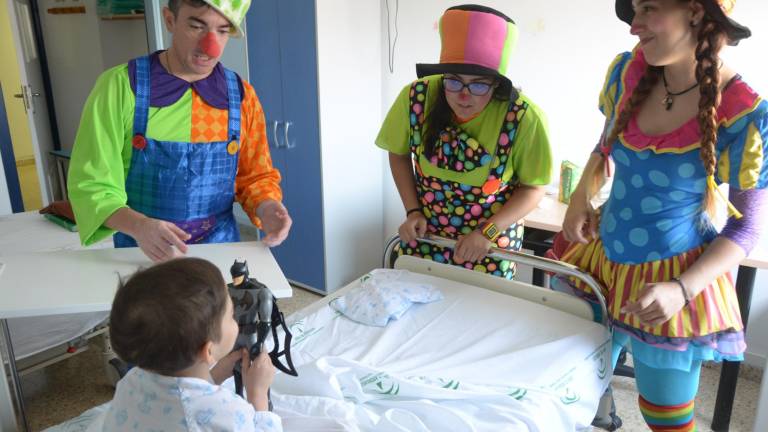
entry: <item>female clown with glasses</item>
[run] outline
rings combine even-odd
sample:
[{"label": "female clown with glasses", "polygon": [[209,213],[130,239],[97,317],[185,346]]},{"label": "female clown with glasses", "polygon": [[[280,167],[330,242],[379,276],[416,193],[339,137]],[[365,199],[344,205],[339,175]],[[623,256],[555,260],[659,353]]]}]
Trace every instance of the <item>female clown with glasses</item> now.
[{"label": "female clown with glasses", "polygon": [[[484,6],[464,5],[449,8],[440,19],[441,49],[440,64],[417,64],[418,80],[406,86],[395,100],[378,134],[376,145],[388,151],[392,175],[406,211],[406,220],[399,226],[400,242],[398,253],[431,258],[436,262],[449,263],[511,279],[515,270],[510,262],[485,257],[491,246],[519,251],[522,243],[523,227],[520,220],[538,204],[551,177],[552,159],[546,124],[542,111],[525,96],[516,90],[506,75],[507,61],[517,39],[518,31],[514,22],[502,13]],[[427,233],[458,240],[454,251],[430,245],[416,240]]]}]

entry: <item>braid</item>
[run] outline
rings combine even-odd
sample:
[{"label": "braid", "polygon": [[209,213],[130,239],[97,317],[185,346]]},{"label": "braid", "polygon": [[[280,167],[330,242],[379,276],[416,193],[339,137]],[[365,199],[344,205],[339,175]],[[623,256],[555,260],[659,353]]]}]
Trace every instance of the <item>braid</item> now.
[{"label": "braid", "polygon": [[625,130],[630,120],[650,94],[653,88],[658,82],[662,72],[662,68],[654,66],[648,65],[645,72],[637,85],[634,89],[631,96],[626,104],[618,115],[613,128],[606,138],[605,144],[610,148],[614,142],[618,139],[619,134]]},{"label": "braid", "polygon": [[[619,134],[625,130],[630,120],[648,97],[652,90],[659,80],[663,69],[659,67],[648,65],[642,77],[635,88],[634,88],[630,97],[617,116],[613,127],[604,139],[603,146],[610,151],[611,146],[618,138]],[[600,184],[603,166],[598,164],[592,174],[592,181],[589,192],[589,196],[596,194]]]},{"label": "braid", "polygon": [[[698,37],[698,43],[695,53],[697,62],[696,69],[696,76],[700,89],[699,111],[697,117],[702,137],[701,141],[700,154],[707,176],[713,176],[716,170],[717,112],[721,97],[720,86],[721,81],[719,53],[726,41],[726,35],[721,26],[709,17],[705,15]],[[702,206],[712,218],[715,214],[715,201],[714,192],[707,186]]]}]

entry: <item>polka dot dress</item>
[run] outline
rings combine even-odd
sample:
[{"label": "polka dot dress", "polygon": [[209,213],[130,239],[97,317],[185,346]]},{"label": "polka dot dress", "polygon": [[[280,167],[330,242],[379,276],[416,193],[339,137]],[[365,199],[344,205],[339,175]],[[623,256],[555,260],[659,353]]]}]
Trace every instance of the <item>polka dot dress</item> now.
[{"label": "polka dot dress", "polygon": [[602,210],[602,220],[600,232],[608,257],[615,262],[637,264],[671,257],[692,249],[713,239],[717,233],[712,225],[701,211],[701,205],[706,186],[706,174],[696,149],[683,153],[654,153],[650,150],[635,151],[617,142],[612,149],[612,156],[617,166],[610,197]]},{"label": "polka dot dress", "polygon": [[[427,81],[417,81],[411,86],[410,97],[411,150],[416,160],[416,181],[422,212],[427,219],[429,232],[447,238],[456,239],[475,230],[487,219],[500,210],[512,194],[516,182],[515,178],[505,183],[501,179],[509,159],[519,123],[527,109],[527,104],[521,101],[511,102],[500,131],[495,154],[489,154],[477,140],[457,126],[448,126],[439,134],[440,144],[428,162],[440,168],[464,173],[479,169],[489,171],[484,185],[476,186],[444,180],[433,176],[425,176],[418,163],[422,150],[422,135],[424,119],[424,105],[427,89]],[[454,260],[452,250],[414,241],[407,244],[401,243],[398,253],[428,258],[441,263],[450,263],[477,271],[507,278],[514,277],[515,267],[511,262],[486,257],[475,263],[468,262],[458,263]],[[517,251],[522,247],[523,223],[516,223],[504,230],[496,241],[496,247]]]}]

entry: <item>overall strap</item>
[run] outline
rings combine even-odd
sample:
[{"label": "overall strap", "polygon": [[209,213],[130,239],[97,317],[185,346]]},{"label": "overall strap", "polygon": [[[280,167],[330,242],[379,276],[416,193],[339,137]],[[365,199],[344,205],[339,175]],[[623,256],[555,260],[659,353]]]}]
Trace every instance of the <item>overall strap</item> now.
[{"label": "overall strap", "polygon": [[225,68],[225,73],[227,85],[228,103],[228,140],[239,142],[241,129],[241,97],[239,87],[239,79],[235,72]]},{"label": "overall strap", "polygon": [[409,121],[411,133],[410,146],[412,153],[418,157],[423,139],[425,116],[424,112],[428,86],[428,80],[421,80],[413,83],[411,87],[409,102]]},{"label": "overall strap", "polygon": [[144,136],[146,132],[150,102],[150,61],[148,55],[135,59],[136,68],[135,71],[135,102],[133,132],[134,136],[139,135]]}]

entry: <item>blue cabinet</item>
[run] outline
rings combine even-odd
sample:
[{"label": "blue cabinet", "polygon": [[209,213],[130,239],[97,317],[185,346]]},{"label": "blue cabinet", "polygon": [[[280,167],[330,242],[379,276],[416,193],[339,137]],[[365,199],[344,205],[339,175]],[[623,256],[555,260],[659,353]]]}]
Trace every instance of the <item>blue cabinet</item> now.
[{"label": "blue cabinet", "polygon": [[283,201],[294,221],[288,240],[271,250],[287,278],[293,282],[321,291],[327,290],[325,273],[320,141],[315,13],[315,3],[307,0],[254,0],[246,17],[249,81],[254,87],[265,112],[268,138],[273,164],[282,174]]}]

